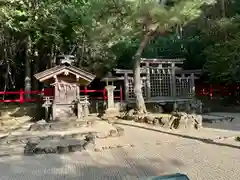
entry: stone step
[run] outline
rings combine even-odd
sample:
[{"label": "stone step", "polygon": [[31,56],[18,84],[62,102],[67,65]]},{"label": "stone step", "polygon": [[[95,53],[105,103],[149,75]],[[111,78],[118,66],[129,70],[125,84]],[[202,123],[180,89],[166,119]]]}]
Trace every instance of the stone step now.
[{"label": "stone step", "polygon": [[34,139],[49,140],[56,140],[70,138],[83,139],[86,135],[90,133],[94,134],[96,138],[105,138],[123,136],[124,132],[124,129],[119,127],[114,127],[114,129],[110,129],[105,131],[99,132],[95,131],[98,129],[84,128],[74,129],[70,131],[63,131],[65,132],[59,131],[55,131],[51,132],[47,131],[43,132],[35,132],[37,131],[32,132],[26,131],[28,132],[15,132],[10,135],[5,134],[0,140],[0,145],[3,144],[9,144],[7,145],[14,144],[21,144],[25,143],[30,140]]},{"label": "stone step", "polygon": [[60,130],[67,130],[71,128],[85,127],[89,127],[95,122],[93,121],[76,121],[64,122],[60,121],[62,122],[45,123],[37,123],[33,124],[30,126],[29,131],[42,131],[51,130],[55,131]]}]

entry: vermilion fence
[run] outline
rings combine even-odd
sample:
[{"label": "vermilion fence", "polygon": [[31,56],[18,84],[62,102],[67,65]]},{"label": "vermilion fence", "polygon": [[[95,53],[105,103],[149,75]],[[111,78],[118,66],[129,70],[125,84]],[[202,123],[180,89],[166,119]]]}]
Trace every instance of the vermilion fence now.
[{"label": "vermilion fence", "polygon": [[207,96],[211,98],[214,97],[223,97],[235,95],[236,96],[240,96],[240,84],[221,85],[218,84],[200,84],[196,85],[196,95],[199,96]]},{"label": "vermilion fence", "polygon": [[[6,97],[9,99],[0,99],[0,102],[9,103],[16,103],[33,102],[40,101],[43,99],[39,96],[53,96],[53,89],[51,88],[46,88],[41,91],[37,90],[33,91],[23,91],[23,89],[21,89],[18,91],[0,91],[0,95],[4,96],[8,96]],[[89,89],[85,88],[80,90],[80,95],[87,95],[91,98],[89,99],[100,100],[107,100],[107,93],[106,89],[97,90]],[[123,101],[123,97],[122,88],[120,87],[119,89],[115,89],[114,94],[114,99],[122,102]],[[25,96],[26,94],[35,95],[33,96],[38,96],[38,98],[26,98]],[[14,96],[16,97],[8,97],[10,95]]]},{"label": "vermilion fence", "polygon": [[[0,99],[0,102],[12,103],[13,102],[17,103],[32,102],[41,101],[40,95],[47,96],[53,96],[53,89],[51,88],[46,88],[41,91],[37,90],[33,91],[23,91],[23,88],[18,91],[9,91],[3,92],[5,91],[0,91],[0,96],[5,96],[9,99]],[[206,96],[210,98],[214,97],[225,96],[230,96],[234,94],[235,95],[240,96],[240,85],[236,84],[237,85],[213,85],[205,84],[199,85],[200,84],[196,85],[196,95],[199,96]],[[87,87],[84,87],[86,88],[80,90],[80,95],[87,95],[91,98],[89,99],[102,100],[107,100],[107,94],[106,89],[96,90],[91,89],[87,89]],[[114,99],[122,102],[123,100],[123,92],[121,86],[120,88],[115,90],[114,93]],[[35,97],[38,96],[38,98],[26,98],[24,95],[29,94],[33,96],[35,95]],[[9,97],[10,94],[13,97]]]}]

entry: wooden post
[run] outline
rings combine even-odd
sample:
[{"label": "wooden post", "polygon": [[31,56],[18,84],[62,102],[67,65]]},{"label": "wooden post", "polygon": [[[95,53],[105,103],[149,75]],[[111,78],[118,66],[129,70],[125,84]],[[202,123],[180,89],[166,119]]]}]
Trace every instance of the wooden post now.
[{"label": "wooden post", "polygon": [[128,100],[129,96],[129,88],[128,75],[127,73],[124,73],[124,84],[125,88],[124,95],[125,101],[128,102],[129,98]]},{"label": "wooden post", "polygon": [[171,71],[171,78],[172,82],[171,85],[172,83],[171,90],[171,96],[176,97],[176,82],[175,67],[175,63],[172,63],[171,68],[172,73]]},{"label": "wooden post", "polygon": [[146,94],[148,101],[151,97],[151,91],[150,76],[150,69],[148,61],[146,64]]},{"label": "wooden post", "polygon": [[56,120],[56,104],[55,100],[53,100],[52,107],[52,119],[53,121]]},{"label": "wooden post", "polygon": [[22,104],[24,101],[24,93],[23,89],[20,89],[20,93],[19,102]]},{"label": "wooden post", "polygon": [[122,87],[121,85],[119,90],[120,92],[120,102],[122,106],[123,101],[122,88]]},{"label": "wooden post", "polygon": [[107,94],[106,96],[107,93],[105,87],[103,90],[103,97],[104,103],[107,99]]}]

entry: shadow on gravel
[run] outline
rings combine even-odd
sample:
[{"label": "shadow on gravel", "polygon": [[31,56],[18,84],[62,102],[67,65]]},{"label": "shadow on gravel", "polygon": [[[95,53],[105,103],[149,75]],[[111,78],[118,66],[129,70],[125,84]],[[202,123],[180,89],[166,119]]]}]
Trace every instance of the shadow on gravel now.
[{"label": "shadow on gravel", "polygon": [[80,152],[62,155],[48,155],[28,156],[8,157],[0,159],[1,180],[8,180],[31,179],[38,180],[42,179],[63,180],[85,180],[108,179],[122,180],[123,179],[135,180],[136,179],[167,174],[176,173],[178,168],[184,164],[177,160],[173,160],[166,162],[161,159],[148,159],[134,154],[133,157],[126,151],[122,148],[119,149],[111,150],[111,152],[98,153],[94,152]]},{"label": "shadow on gravel", "polygon": [[147,130],[158,132],[170,135],[179,137],[184,138],[190,139],[192,140],[196,140],[207,144],[211,144],[215,145],[228,147],[233,148],[240,149],[240,146],[237,146],[229,144],[221,143],[213,141],[215,140],[209,139],[201,138],[189,136],[187,135],[177,134],[179,133],[168,132],[160,130],[150,128],[146,127],[144,127],[136,125],[123,123],[119,122],[115,122],[115,124],[122,125],[126,126],[135,127]]}]

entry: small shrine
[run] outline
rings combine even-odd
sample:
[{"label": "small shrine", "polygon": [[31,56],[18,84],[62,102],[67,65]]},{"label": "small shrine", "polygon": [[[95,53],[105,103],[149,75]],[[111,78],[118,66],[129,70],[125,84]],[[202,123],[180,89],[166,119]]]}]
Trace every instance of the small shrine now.
[{"label": "small shrine", "polygon": [[82,97],[80,95],[80,86],[86,86],[91,83],[96,76],[72,65],[73,61],[73,58],[69,58],[69,56],[64,56],[59,58],[56,67],[54,67],[38,73],[34,75],[37,80],[42,83],[53,86],[54,90],[53,97],[44,97],[44,102],[43,107],[45,107],[45,120],[47,121],[51,120],[56,121],[65,121],[71,119],[82,119],[87,116],[89,112],[88,108],[89,104],[88,100],[86,96]]}]

